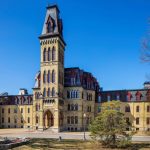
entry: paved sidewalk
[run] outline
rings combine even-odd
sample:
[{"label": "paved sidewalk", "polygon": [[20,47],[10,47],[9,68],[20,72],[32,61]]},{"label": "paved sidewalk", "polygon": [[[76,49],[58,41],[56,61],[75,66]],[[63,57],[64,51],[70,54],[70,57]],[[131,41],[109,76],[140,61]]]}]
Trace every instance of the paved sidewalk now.
[{"label": "paved sidewalk", "polygon": [[[64,132],[56,133],[49,131],[36,131],[25,129],[0,129],[0,137],[22,137],[39,138],[59,138],[60,135],[62,139],[83,139],[84,137],[84,133],[82,132]],[[150,142],[150,136],[145,136],[141,135],[143,136],[134,135],[132,139],[132,141],[141,142]],[[90,139],[90,133],[88,132],[85,133],[86,139]]]}]

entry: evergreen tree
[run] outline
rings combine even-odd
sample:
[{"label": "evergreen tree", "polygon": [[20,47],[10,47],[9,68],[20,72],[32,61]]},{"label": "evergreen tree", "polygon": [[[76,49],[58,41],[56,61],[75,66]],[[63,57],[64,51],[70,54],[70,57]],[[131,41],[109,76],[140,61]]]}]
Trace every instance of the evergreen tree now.
[{"label": "evergreen tree", "polygon": [[110,101],[112,102],[107,102],[102,104],[101,111],[92,123],[90,124],[89,129],[91,133],[91,137],[95,140],[98,140],[102,142],[102,144],[109,146],[122,147],[127,146],[130,142],[131,138],[131,134],[130,134],[126,132],[126,128],[129,128],[130,123],[126,123],[126,121],[123,114],[120,109],[121,102],[119,101]]}]

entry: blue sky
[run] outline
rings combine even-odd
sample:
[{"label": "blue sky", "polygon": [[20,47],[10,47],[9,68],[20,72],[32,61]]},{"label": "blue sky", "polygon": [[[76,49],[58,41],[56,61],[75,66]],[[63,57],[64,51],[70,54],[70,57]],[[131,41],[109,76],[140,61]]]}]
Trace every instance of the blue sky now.
[{"label": "blue sky", "polygon": [[143,88],[143,82],[147,80],[146,76],[150,73],[150,64],[145,64],[140,61],[141,42],[143,38],[147,33],[149,29],[148,23],[148,19],[150,16],[150,1],[148,0],[90,0],[37,0],[9,0],[0,2],[0,69],[1,67],[0,76],[0,92],[8,91],[11,94],[17,94],[20,87],[21,88],[27,88],[31,94],[34,83],[34,78],[36,73],[40,68],[40,47],[38,37],[41,33],[46,11],[46,7],[48,3],[57,3],[61,12],[61,17],[63,18],[64,28],[64,38],[67,44],[65,52],[65,67],[76,67],[78,66],[83,69],[92,73],[98,80],[104,90]]}]

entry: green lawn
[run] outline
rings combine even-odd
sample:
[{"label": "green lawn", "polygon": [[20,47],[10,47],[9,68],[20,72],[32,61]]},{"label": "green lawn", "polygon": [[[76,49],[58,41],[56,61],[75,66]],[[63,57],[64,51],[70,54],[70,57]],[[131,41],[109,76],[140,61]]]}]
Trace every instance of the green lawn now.
[{"label": "green lawn", "polygon": [[[26,145],[14,148],[12,149],[15,150],[110,150],[109,148],[105,148],[103,147],[99,144],[94,143],[91,141],[74,140],[65,140],[59,141],[55,139],[33,139]],[[130,148],[126,148],[125,150],[150,150],[150,143],[133,143]],[[120,150],[118,149],[112,149],[115,150]]]}]

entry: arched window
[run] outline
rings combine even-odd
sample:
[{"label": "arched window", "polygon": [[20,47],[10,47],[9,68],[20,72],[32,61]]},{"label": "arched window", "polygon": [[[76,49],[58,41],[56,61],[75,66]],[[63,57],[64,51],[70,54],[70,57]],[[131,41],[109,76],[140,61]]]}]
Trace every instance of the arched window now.
[{"label": "arched window", "polygon": [[50,83],[50,70],[48,70],[47,78],[47,82]]},{"label": "arched window", "polygon": [[53,86],[52,91],[52,97],[56,96],[55,95],[55,88]]},{"label": "arched window", "polygon": [[53,69],[52,74],[52,83],[55,83],[55,71]]},{"label": "arched window", "polygon": [[50,46],[48,49],[47,61],[50,61],[51,55]]},{"label": "arched window", "polygon": [[43,83],[46,83],[46,71],[44,71],[43,76]]},{"label": "arched window", "polygon": [[46,88],[44,88],[43,91],[43,97],[46,97]]},{"label": "arched window", "polygon": [[48,88],[47,95],[49,98],[50,96],[50,88]]},{"label": "arched window", "polygon": [[56,51],[54,46],[52,49],[52,61],[55,61],[56,57]]},{"label": "arched window", "polygon": [[46,61],[46,48],[44,48],[43,55],[43,61]]}]

